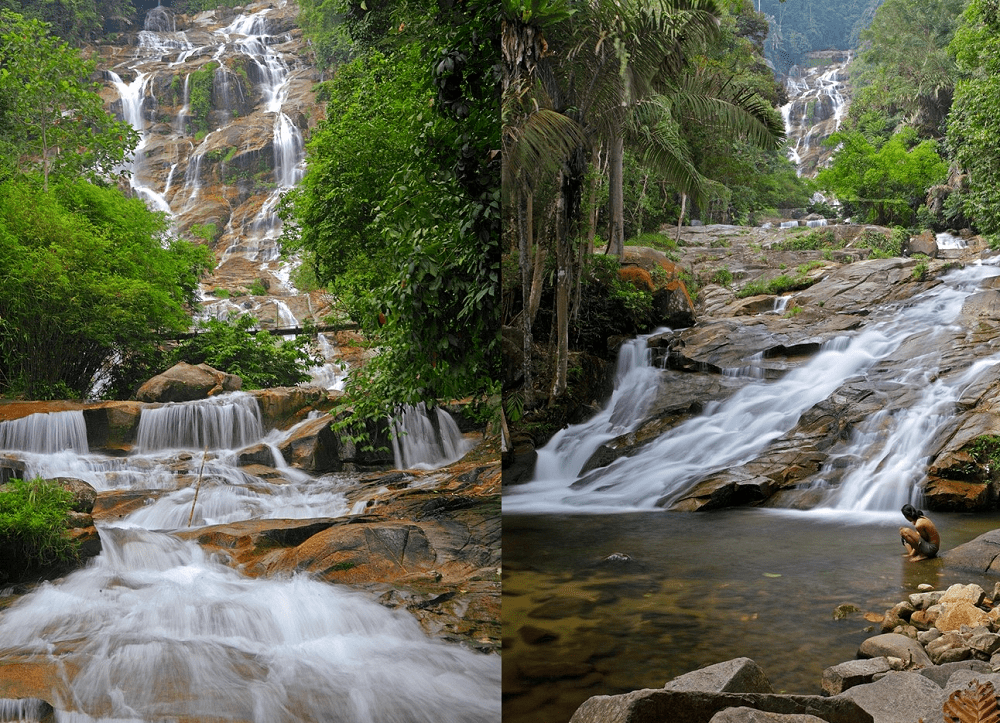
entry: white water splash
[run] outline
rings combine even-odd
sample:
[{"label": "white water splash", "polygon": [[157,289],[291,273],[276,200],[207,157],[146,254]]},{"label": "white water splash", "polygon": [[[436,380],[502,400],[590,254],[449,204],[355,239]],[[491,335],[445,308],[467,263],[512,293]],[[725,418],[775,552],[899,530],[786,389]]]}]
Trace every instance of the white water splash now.
[{"label": "white water splash", "polygon": [[202,718],[281,723],[306,720],[391,721],[474,723],[500,720],[500,657],[485,656],[427,638],[410,615],[385,608],[361,594],[299,576],[284,580],[252,580],[208,558],[194,543],[142,529],[102,529],[103,553],[90,568],[75,572],[57,585],[46,585],[4,612],[0,622],[2,647],[50,660],[67,673],[62,698],[52,701],[58,710],[75,711],[57,720],[92,721],[153,721]]},{"label": "white water splash", "polygon": [[415,405],[407,405],[398,411],[397,417],[392,420],[393,432],[392,442],[394,454],[395,466],[399,469],[434,469],[444,466],[461,458],[473,446],[463,436],[456,423],[449,413],[439,407],[435,407],[435,419],[431,419],[424,404]]},{"label": "white water splash", "polygon": [[76,454],[87,454],[89,450],[86,427],[83,411],[70,411],[33,414],[22,418],[0,422],[0,450],[14,450],[44,454],[54,454],[66,451],[70,451]]}]

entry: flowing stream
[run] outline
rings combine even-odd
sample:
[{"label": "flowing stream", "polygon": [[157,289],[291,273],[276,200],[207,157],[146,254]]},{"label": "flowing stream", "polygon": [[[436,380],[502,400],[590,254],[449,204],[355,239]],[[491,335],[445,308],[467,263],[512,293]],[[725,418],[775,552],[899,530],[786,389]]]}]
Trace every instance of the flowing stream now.
[{"label": "flowing stream", "polygon": [[805,411],[825,399],[851,378],[861,377],[908,342],[918,339],[925,353],[910,358],[909,381],[922,384],[923,394],[914,406],[872,419],[856,434],[842,456],[865,460],[837,489],[831,490],[825,507],[869,513],[896,513],[904,502],[920,502],[917,487],[923,473],[923,442],[949,418],[949,411],[965,389],[1000,365],[1000,356],[987,357],[956,373],[940,368],[941,355],[966,298],[979,289],[981,280],[1000,274],[996,265],[981,264],[950,272],[941,283],[901,307],[881,312],[858,333],[833,339],[809,361],[775,381],[751,379],[727,400],[707,404],[704,412],[664,434],[632,456],[619,458],[605,467],[580,475],[586,462],[600,445],[637,427],[644,419],[643,399],[651,398],[657,382],[643,339],[630,343],[620,354],[616,386],[609,404],[589,421],[559,431],[540,452],[533,481],[508,489],[503,500],[504,513],[601,512],[628,512],[669,506],[698,482],[713,473],[735,467],[756,458],[772,442],[791,430]]},{"label": "flowing stream", "polygon": [[[25,476],[72,477],[86,481],[99,491],[128,490],[147,495],[144,504],[113,522],[98,524],[103,550],[87,567],[51,583],[45,583],[0,613],[0,663],[40,661],[52,673],[49,700],[56,709],[56,720],[74,723],[195,720],[204,721],[447,721],[474,723],[499,720],[500,659],[429,638],[409,614],[381,606],[368,595],[301,575],[280,579],[250,579],[205,554],[196,543],[176,537],[171,531],[250,519],[336,517],[352,513],[343,494],[353,479],[344,473],[314,478],[285,464],[278,447],[289,432],[264,430],[256,400],[245,392],[143,409],[133,453],[120,458],[90,452],[82,411],[39,414],[0,424],[0,452],[26,464]],[[269,447],[279,478],[258,478],[237,467],[237,451],[256,443]],[[429,444],[425,456],[410,455],[412,464],[433,467],[462,443],[452,439],[448,450]],[[24,716],[31,704],[2,700],[0,708]],[[414,421],[418,434],[427,415]]]},{"label": "flowing stream", "polygon": [[[819,352],[775,381],[740,367],[725,375],[742,384],[728,399],[707,404],[702,413],[674,427],[634,453],[595,470],[583,471],[592,454],[604,443],[641,425],[662,372],[652,364],[645,337],[624,345],[620,353],[614,392],[605,408],[587,422],[560,430],[539,453],[534,479],[504,490],[504,663],[512,671],[505,679],[504,720],[519,723],[567,720],[586,698],[657,687],[685,672],[741,655],[760,663],[776,692],[820,694],[823,669],[854,658],[861,641],[879,631],[858,612],[838,621],[832,613],[842,602],[878,616],[925,582],[940,590],[955,582],[976,582],[991,591],[995,580],[945,567],[941,559],[913,565],[903,559],[897,528],[905,523],[898,510],[905,501],[920,505],[920,486],[928,465],[928,442],[946,431],[962,401],[996,378],[1000,357],[989,344],[982,344],[977,358],[958,364],[947,352],[966,331],[959,322],[964,302],[1000,270],[985,262],[949,272],[939,284],[906,301],[873,309],[860,329],[828,341]],[[794,427],[802,414],[846,385],[881,379],[899,364],[907,369],[887,383],[909,391],[859,425],[830,454],[828,464],[810,480],[817,504],[810,510],[748,508],[706,513],[664,512],[665,508],[703,479],[753,460]],[[931,513],[948,550],[1000,525],[997,514]]]}]

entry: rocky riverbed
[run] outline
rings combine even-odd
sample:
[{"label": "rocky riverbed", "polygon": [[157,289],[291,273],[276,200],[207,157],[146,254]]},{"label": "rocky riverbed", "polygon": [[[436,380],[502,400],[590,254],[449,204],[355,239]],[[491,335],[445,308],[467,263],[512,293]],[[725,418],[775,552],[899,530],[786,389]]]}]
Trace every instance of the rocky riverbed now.
[{"label": "rocky riverbed", "polygon": [[[672,721],[680,723],[734,723],[738,722],[813,723],[820,721],[854,723],[936,723],[955,719],[944,717],[946,711],[956,712],[964,706],[996,706],[1000,692],[1000,581],[988,592],[979,584],[953,584],[942,590],[927,583],[885,611],[865,611],[848,602],[831,611],[835,620],[864,619],[873,635],[860,644],[856,658],[826,667],[815,694],[799,695],[778,694],[773,689],[764,670],[748,657],[736,658],[681,675],[657,689],[644,689],[613,696],[594,696],[579,706],[570,723]],[[1000,555],[1000,532],[994,530],[943,554],[944,565],[978,574],[989,571]]]}]

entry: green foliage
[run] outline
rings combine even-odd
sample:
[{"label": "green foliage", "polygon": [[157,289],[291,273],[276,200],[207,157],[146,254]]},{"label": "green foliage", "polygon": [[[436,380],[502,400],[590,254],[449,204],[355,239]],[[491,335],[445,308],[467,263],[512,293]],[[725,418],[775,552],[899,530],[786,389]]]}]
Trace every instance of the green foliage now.
[{"label": "green foliage", "polygon": [[633,335],[650,329],[652,322],[652,295],[648,290],[640,289],[619,277],[620,263],[616,257],[602,254],[594,254],[585,259],[581,290],[581,304],[579,316],[571,325],[570,335],[578,347],[599,354],[605,354],[607,337],[614,334]]},{"label": "green foliage", "polygon": [[719,268],[713,275],[710,280],[711,283],[728,288],[733,283],[733,274],[729,269],[723,268]]},{"label": "green foliage", "polygon": [[945,180],[949,166],[938,154],[936,142],[931,140],[917,142],[916,132],[911,128],[903,128],[879,148],[858,131],[847,131],[834,134],[827,143],[839,146],[830,166],[817,173],[817,183],[824,189],[835,194],[844,204],[845,212],[858,220],[885,225],[911,225],[929,187]]},{"label": "green foliage", "polygon": [[843,246],[836,239],[835,234],[829,229],[822,229],[796,234],[774,245],[776,249],[795,251],[834,249]]},{"label": "green foliage", "polygon": [[747,283],[736,293],[736,298],[744,298],[759,295],[779,295],[791,291],[802,290],[816,283],[815,279],[808,278],[801,266],[795,277],[784,274],[770,280],[758,280]]},{"label": "green foliage", "polygon": [[77,0],[57,2],[52,0],[5,0],[3,7],[19,14],[26,18],[46,23],[50,26],[51,32],[67,42],[78,47],[86,41],[97,41],[106,36],[108,30],[112,28],[124,29],[125,25],[135,22],[137,13],[131,0]]},{"label": "green foliage", "polygon": [[66,521],[72,505],[73,494],[56,484],[42,479],[27,480],[13,479],[0,489],[0,545],[4,551],[0,568],[0,579],[15,580],[33,571],[78,558],[77,546],[66,533]]},{"label": "green foliage", "polygon": [[263,296],[267,295],[267,288],[261,278],[255,278],[248,289],[248,294],[252,296]]},{"label": "green foliage", "polygon": [[209,114],[212,109],[212,89],[214,80],[215,70],[220,65],[215,61],[211,61],[190,74],[188,83],[189,91],[189,102],[190,114],[189,118],[192,129],[198,132],[206,133],[209,129]]},{"label": "green foliage", "polygon": [[[328,102],[326,120],[310,140],[306,179],[285,205],[286,248],[307,250],[318,281],[331,287],[380,352],[367,365],[353,369],[346,384],[353,414],[351,424],[391,414],[401,404],[470,397],[486,410],[499,395],[499,350],[500,256],[499,132],[494,41],[499,34],[494,6],[480,1],[443,8],[429,1],[403,5],[368,3],[385,40],[341,67],[323,89]],[[357,25],[350,25],[357,45],[367,46]]]},{"label": "green foliage", "polygon": [[928,263],[926,259],[921,259],[915,266],[911,274],[913,281],[923,281],[927,278],[928,268]]},{"label": "green foliage", "polygon": [[921,138],[942,138],[956,80],[958,75],[955,63],[948,50],[966,0],[886,0],[878,9],[870,27],[860,34],[866,48],[852,65],[851,78],[854,89],[849,116],[849,125],[879,143],[887,141],[898,124],[903,123],[913,126]]},{"label": "green foliage", "polygon": [[[85,397],[92,391],[95,376],[116,360],[127,367],[132,359],[149,358],[161,334],[185,331],[190,323],[187,309],[196,299],[199,277],[215,261],[209,249],[182,241],[166,241],[166,219],[149,211],[141,199],[124,197],[116,188],[99,187],[81,180],[61,182],[45,191],[24,178],[0,184],[0,390],[34,398],[58,396]],[[122,389],[114,380],[111,388]]]},{"label": "green foliage", "polygon": [[251,315],[245,314],[237,318],[231,317],[225,321],[213,319],[199,321],[195,336],[183,341],[172,353],[171,365],[182,361],[192,364],[205,363],[221,371],[242,377],[244,387],[249,389],[296,385],[309,379],[308,368],[322,363],[322,359],[309,351],[309,338],[297,337],[282,340],[264,331],[253,333],[257,321]]},{"label": "green foliage", "polygon": [[96,62],[82,58],[80,51],[51,35],[43,23],[4,11],[0,15],[0,96],[4,113],[0,136],[0,161],[22,173],[39,170],[47,186],[50,176],[96,180],[116,174],[138,141],[138,134],[129,124],[119,121],[104,108],[98,84],[90,80]]},{"label": "green foliage", "polygon": [[871,249],[871,258],[889,258],[901,256],[904,242],[908,240],[908,232],[902,228],[897,228],[888,236],[872,229],[865,229],[853,243],[858,247],[867,247]]},{"label": "green foliage", "polygon": [[967,190],[955,195],[964,214],[979,231],[990,234],[1000,231],[1000,150],[995,141],[1000,128],[1000,75],[1000,25],[997,21],[997,6],[990,0],[971,0],[965,10],[962,26],[958,29],[950,47],[963,76],[956,86],[954,103],[948,121],[947,139],[958,165],[967,172]]}]

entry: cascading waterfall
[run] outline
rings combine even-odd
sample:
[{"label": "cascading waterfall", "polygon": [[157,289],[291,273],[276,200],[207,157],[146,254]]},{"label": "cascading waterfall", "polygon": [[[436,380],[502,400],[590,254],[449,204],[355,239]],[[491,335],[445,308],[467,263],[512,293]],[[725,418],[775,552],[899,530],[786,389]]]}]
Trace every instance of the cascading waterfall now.
[{"label": "cascading waterfall", "polygon": [[824,146],[825,139],[838,130],[841,122],[847,111],[848,101],[846,86],[846,71],[851,59],[851,53],[844,53],[842,59],[828,65],[801,70],[794,67],[785,85],[790,101],[781,108],[786,134],[789,140],[789,157],[797,166],[799,175],[813,175],[833,152]]},{"label": "cascading waterfall", "polygon": [[434,420],[429,416],[425,405],[421,403],[417,405],[406,405],[399,410],[397,417],[392,420],[393,429],[392,442],[395,464],[398,469],[433,469],[444,466],[459,459],[470,449],[471,445],[465,439],[451,415],[440,407],[436,407]]},{"label": "cascading waterfall", "polygon": [[169,403],[159,407],[144,409],[141,415],[137,433],[136,450],[141,453],[164,449],[187,448],[236,449],[260,440],[263,435],[263,427],[256,399],[247,393],[232,393],[202,400],[180,403]]},{"label": "cascading waterfall", "polygon": [[85,420],[82,410],[33,414],[19,419],[0,422],[0,450],[14,450],[42,454],[51,454],[68,451],[78,454],[87,454],[89,450]]},{"label": "cascading waterfall", "polygon": [[300,576],[285,580],[251,580],[208,558],[195,544],[144,529],[102,529],[104,552],[91,567],[72,574],[60,584],[43,586],[32,596],[31,605],[14,605],[0,619],[2,649],[55,655],[64,670],[79,671],[62,682],[55,708],[75,712],[57,720],[87,721],[234,720],[276,723],[310,720],[463,722],[499,720],[499,671],[496,659],[429,640],[410,616],[388,610],[364,596]]},{"label": "cascading waterfall", "polygon": [[[1000,274],[996,266],[978,265],[950,272],[942,284],[922,293],[888,319],[875,321],[853,336],[843,336],[827,342],[814,358],[774,382],[749,382],[725,401],[709,403],[702,414],[674,428],[632,455],[582,475],[581,470],[598,446],[643,422],[643,411],[622,404],[633,383],[620,378],[608,407],[588,422],[559,431],[539,453],[534,480],[504,492],[504,512],[617,512],[669,506],[704,477],[754,460],[773,441],[792,429],[803,412],[826,398],[851,377],[862,375],[909,340],[920,340],[919,346],[930,351],[910,358],[914,378],[937,378],[913,408],[872,423],[869,436],[859,436],[857,448],[847,454],[872,457],[872,463],[842,483],[835,504],[850,509],[898,511],[898,501],[911,499],[922,472],[922,441],[945,420],[950,404],[1000,359],[995,357],[974,363],[966,372],[949,374],[939,368],[941,358],[935,339],[946,338],[967,297],[977,290],[980,280]],[[879,454],[867,448],[875,442],[876,428],[887,441]],[[651,397],[657,381],[643,380],[642,399]],[[620,412],[619,422],[611,423],[615,410]],[[885,424],[893,426],[893,433],[885,433]],[[645,373],[656,374],[650,366]]]},{"label": "cascading waterfall", "polygon": [[[301,576],[284,579],[251,579],[207,556],[198,545],[165,531],[252,519],[337,517],[351,513],[343,492],[357,480],[333,475],[314,478],[287,466],[278,448],[293,431],[264,433],[254,397],[237,392],[206,400],[143,408],[138,434],[145,441],[126,457],[114,458],[88,453],[82,411],[41,414],[0,424],[0,452],[24,461],[30,475],[83,478],[99,490],[130,489],[147,493],[146,503],[114,522],[99,525],[103,552],[87,566],[20,599],[0,614],[0,658],[54,662],[61,673],[49,697],[59,721],[98,723],[199,719],[256,721],[262,723],[320,720],[478,723],[500,720],[500,660],[427,637],[410,614],[387,609],[364,594]],[[237,466],[243,446],[266,449],[282,479],[265,481]],[[31,714],[38,704],[0,700],[0,711]],[[82,434],[82,443],[54,443],[68,428]]]}]

